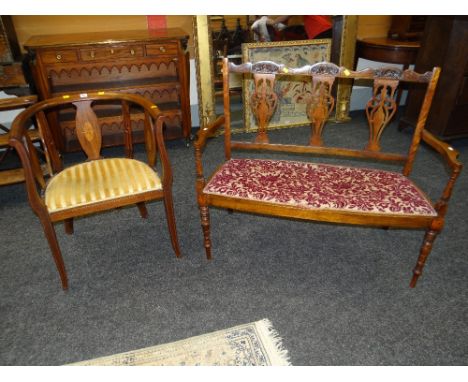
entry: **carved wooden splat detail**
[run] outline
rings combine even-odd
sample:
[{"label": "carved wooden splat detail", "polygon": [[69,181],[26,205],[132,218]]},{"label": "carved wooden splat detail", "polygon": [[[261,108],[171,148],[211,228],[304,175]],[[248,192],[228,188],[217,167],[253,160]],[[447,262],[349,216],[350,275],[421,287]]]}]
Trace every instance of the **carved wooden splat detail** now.
[{"label": "carved wooden splat detail", "polygon": [[84,100],[72,103],[76,106],[76,134],[82,148],[85,152],[89,160],[99,159],[100,157],[101,144],[102,138],[97,116],[91,107],[92,101]]},{"label": "carved wooden splat detail", "polygon": [[250,104],[253,113],[257,120],[258,128],[257,135],[255,139],[255,143],[268,143],[269,141],[266,131],[266,128],[278,104],[278,98],[274,90],[275,80],[275,74],[262,74],[256,73],[254,76],[255,89],[251,97]]},{"label": "carved wooden splat detail", "polygon": [[369,141],[366,149],[372,151],[380,151],[380,138],[383,131],[395,113],[397,109],[395,98],[395,93],[399,82],[398,79],[384,78],[375,78],[372,97],[366,105],[366,113],[369,124],[370,132]]},{"label": "carved wooden splat detail", "polygon": [[333,63],[327,62],[321,62],[311,65],[307,65],[297,68],[283,68],[283,72],[291,74],[305,75],[308,74],[314,76],[324,76],[335,77],[340,75],[342,68]]},{"label": "carved wooden splat detail", "polygon": [[312,79],[312,93],[306,96],[307,107],[306,110],[308,116],[311,121],[312,132],[309,144],[315,146],[320,146],[323,144],[322,137],[322,132],[324,125],[335,105],[335,100],[331,93],[331,91],[335,78],[331,76],[314,76]]},{"label": "carved wooden splat detail", "polygon": [[274,62],[270,61],[259,61],[254,63],[248,62],[242,64],[236,65],[229,61],[229,71],[235,73],[243,73],[264,74],[272,74],[281,73],[286,68],[284,64],[278,64]]}]

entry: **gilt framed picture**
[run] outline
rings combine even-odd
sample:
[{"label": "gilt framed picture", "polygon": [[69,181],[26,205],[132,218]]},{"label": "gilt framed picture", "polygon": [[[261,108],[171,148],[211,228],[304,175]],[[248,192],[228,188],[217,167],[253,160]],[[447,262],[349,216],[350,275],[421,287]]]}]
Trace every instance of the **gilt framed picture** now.
[{"label": "gilt framed picture", "polygon": [[[271,42],[249,43],[242,44],[242,62],[272,61],[279,64],[283,64],[291,68],[295,68],[324,61],[330,61],[331,39],[318,39],[314,40],[304,40]],[[290,76],[280,76],[276,77],[275,90],[279,97],[279,104],[270,121],[268,129],[272,129],[304,125],[310,124],[305,111],[307,105],[301,101],[301,95],[311,89],[311,81],[300,80]],[[259,127],[250,107],[250,99],[254,89],[253,76],[243,78],[244,127],[241,131],[248,132],[254,132]]]}]

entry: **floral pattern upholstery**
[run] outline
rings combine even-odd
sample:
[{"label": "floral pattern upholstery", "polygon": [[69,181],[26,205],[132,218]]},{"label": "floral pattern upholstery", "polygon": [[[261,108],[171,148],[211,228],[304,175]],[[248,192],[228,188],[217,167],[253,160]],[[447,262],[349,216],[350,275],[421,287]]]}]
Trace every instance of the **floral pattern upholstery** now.
[{"label": "floral pattern upholstery", "polygon": [[341,211],[375,213],[384,213],[401,215],[436,216],[437,214],[428,198],[406,177],[401,174],[393,172],[373,169],[319,164],[293,161],[249,159],[230,159],[215,174],[204,188],[204,193],[290,206],[314,210],[337,210]]}]

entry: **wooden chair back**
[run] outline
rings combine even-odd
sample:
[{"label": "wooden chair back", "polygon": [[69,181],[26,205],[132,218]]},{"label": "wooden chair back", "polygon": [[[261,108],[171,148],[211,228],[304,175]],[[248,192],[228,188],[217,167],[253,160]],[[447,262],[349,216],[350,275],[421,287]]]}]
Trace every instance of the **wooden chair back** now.
[{"label": "wooden chair back", "polygon": [[[432,71],[420,74],[413,71],[394,68],[367,69],[359,71],[353,71],[328,62],[323,62],[298,68],[289,68],[284,65],[269,61],[265,61],[235,65],[225,58],[223,62],[223,87],[225,127],[225,152],[226,160],[230,159],[232,149],[256,150],[327,155],[334,155],[353,158],[365,158],[404,163],[403,172],[406,177],[410,174],[415,156],[418,148],[439,76],[440,68],[435,67]],[[364,105],[369,127],[369,140],[361,150],[343,147],[328,147],[323,144],[322,134],[327,121],[335,105],[335,101],[332,91],[333,85],[339,81],[351,79],[372,81],[373,90],[371,99]],[[284,80],[292,76],[296,79],[310,80],[312,86],[302,95],[306,105],[306,111],[311,127],[310,141],[305,145],[287,145],[270,143],[268,135],[268,124],[278,105],[279,96],[275,90],[275,84],[279,76]],[[427,84],[426,92],[409,150],[406,155],[388,152],[382,152],[380,142],[382,133],[397,111],[396,93],[400,83],[418,83]],[[253,78],[254,86],[250,99],[245,100],[246,107],[250,107],[259,127],[253,142],[234,140],[231,135],[231,121],[229,83],[229,75],[239,73]]]}]

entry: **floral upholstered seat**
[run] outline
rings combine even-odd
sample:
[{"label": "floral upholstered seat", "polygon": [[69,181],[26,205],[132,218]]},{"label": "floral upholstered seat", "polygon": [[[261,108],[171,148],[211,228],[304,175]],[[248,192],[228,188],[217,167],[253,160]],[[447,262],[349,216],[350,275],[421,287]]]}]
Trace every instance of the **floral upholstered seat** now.
[{"label": "floral upholstered seat", "polygon": [[420,216],[437,216],[436,212],[427,198],[408,178],[398,173],[372,169],[278,160],[242,159],[231,159],[220,168],[205,187],[204,193],[290,206],[314,210],[337,210],[341,211]]}]

